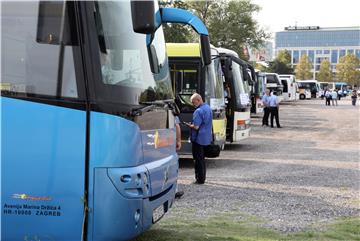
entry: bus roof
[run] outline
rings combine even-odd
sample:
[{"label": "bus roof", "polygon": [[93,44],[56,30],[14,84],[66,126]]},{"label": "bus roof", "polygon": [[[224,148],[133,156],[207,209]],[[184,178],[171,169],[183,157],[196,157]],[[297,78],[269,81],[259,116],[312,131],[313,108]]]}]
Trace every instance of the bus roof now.
[{"label": "bus roof", "polygon": [[225,54],[237,57],[238,59],[239,57],[239,55],[234,51],[229,49],[223,48],[216,48],[219,53],[221,54]]},{"label": "bus roof", "polygon": [[166,43],[167,53],[169,57],[201,57],[200,48],[200,44],[198,43]]}]

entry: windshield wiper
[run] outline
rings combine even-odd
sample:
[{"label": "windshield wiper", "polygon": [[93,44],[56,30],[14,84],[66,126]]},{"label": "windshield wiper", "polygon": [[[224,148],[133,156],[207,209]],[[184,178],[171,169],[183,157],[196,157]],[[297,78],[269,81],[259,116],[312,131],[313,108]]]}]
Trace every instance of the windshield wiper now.
[{"label": "windshield wiper", "polygon": [[139,116],[146,112],[150,111],[156,108],[156,105],[154,105],[150,104],[152,105],[147,105],[139,108],[135,108],[131,110],[130,114],[132,115],[130,116]]},{"label": "windshield wiper", "polygon": [[133,116],[137,116],[141,115],[146,112],[152,111],[154,109],[158,107],[163,107],[161,108],[168,107],[169,109],[173,109],[174,103],[175,102],[171,99],[166,99],[168,100],[161,100],[151,101],[139,102],[139,104],[143,105],[145,105],[139,108],[135,108],[131,110],[131,115]]}]

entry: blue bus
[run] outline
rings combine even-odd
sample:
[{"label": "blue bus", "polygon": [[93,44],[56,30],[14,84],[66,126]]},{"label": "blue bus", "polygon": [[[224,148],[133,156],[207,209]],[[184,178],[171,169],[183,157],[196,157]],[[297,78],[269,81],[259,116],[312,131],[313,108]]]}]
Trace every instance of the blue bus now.
[{"label": "blue bus", "polygon": [[[133,1],[27,1],[21,2],[1,1],[1,55],[2,61],[1,84],[1,136],[2,140],[1,153],[1,240],[128,240],[142,233],[159,220],[172,207],[177,183],[178,167],[178,157],[175,151],[175,134],[173,108],[174,103],[165,44],[161,23],[182,21],[175,9],[159,9],[157,3],[152,1],[137,2]],[[202,37],[203,46],[209,46],[207,35]],[[190,22],[202,26],[200,22]]]},{"label": "blue bus", "polygon": [[346,97],[349,93],[350,92],[349,89],[349,85],[345,82],[335,82],[335,89],[339,90],[338,91],[339,98],[340,97]]}]

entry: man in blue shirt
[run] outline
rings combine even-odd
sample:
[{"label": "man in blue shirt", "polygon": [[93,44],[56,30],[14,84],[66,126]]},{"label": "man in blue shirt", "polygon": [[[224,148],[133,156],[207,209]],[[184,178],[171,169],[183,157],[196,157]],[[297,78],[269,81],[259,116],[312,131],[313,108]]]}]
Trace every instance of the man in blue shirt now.
[{"label": "man in blue shirt", "polygon": [[211,144],[212,140],[212,111],[209,105],[203,102],[202,97],[196,93],[191,96],[191,102],[196,108],[193,114],[192,124],[187,124],[191,129],[192,152],[195,163],[195,176],[197,184],[204,184],[206,177],[206,169],[204,151],[204,147]]},{"label": "man in blue shirt", "polygon": [[268,122],[270,111],[269,104],[268,100],[270,96],[270,90],[268,89],[266,89],[266,91],[262,98],[262,102],[264,107],[264,113],[262,121],[262,126],[267,126],[269,125]]},{"label": "man in blue shirt", "polygon": [[273,125],[274,116],[276,121],[277,127],[277,128],[281,128],[279,121],[279,114],[278,110],[279,102],[277,96],[272,93],[268,99],[269,107],[270,107],[271,119],[271,128],[275,127]]}]

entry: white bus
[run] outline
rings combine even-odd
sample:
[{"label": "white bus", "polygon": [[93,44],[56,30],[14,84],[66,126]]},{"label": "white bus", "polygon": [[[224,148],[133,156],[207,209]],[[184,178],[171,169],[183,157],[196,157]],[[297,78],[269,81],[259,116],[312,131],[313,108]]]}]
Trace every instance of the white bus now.
[{"label": "white bus", "polygon": [[297,88],[295,76],[290,74],[288,75],[279,75],[280,80],[283,86],[283,94],[282,92],[283,100],[286,101],[293,101],[297,100],[296,96]]},{"label": "white bus", "polygon": [[299,88],[308,89],[311,91],[311,96],[312,98],[316,98],[320,97],[319,94],[320,90],[320,86],[317,80],[296,80],[296,84],[297,83]]}]

